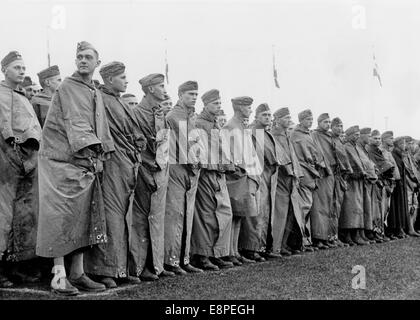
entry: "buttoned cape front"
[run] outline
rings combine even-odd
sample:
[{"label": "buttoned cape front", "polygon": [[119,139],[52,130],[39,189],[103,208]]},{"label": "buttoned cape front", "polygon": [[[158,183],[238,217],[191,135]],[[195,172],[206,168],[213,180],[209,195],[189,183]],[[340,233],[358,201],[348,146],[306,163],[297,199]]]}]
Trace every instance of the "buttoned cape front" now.
[{"label": "buttoned cape front", "polygon": [[332,136],[333,148],[337,162],[335,167],[333,170],[335,180],[333,200],[333,210],[332,214],[333,222],[331,231],[334,235],[338,235],[338,227],[341,210],[344,199],[344,195],[348,187],[347,179],[347,175],[352,173],[353,171],[350,164],[344,144],[340,140],[339,136],[334,135]]},{"label": "buttoned cape front", "polygon": [[317,183],[317,188],[314,192],[313,201],[313,205],[311,211],[311,227],[312,237],[321,240],[328,240],[332,238],[333,234],[333,215],[332,217],[334,201],[333,202],[335,180],[334,177],[333,172],[337,162],[334,151],[332,137],[330,132],[319,129],[315,129],[312,133],[312,136],[318,148],[319,154],[321,154],[324,160],[325,165],[325,169],[321,171],[321,176]]},{"label": "buttoned cape front", "polygon": [[169,154],[171,162],[169,166],[169,176],[166,201],[165,224],[165,263],[170,265],[185,264],[189,264],[189,257],[191,241],[191,235],[195,204],[195,200],[200,170],[195,162],[195,157],[190,157],[191,153],[189,152],[196,142],[191,140],[195,124],[193,120],[194,114],[194,108],[188,108],[182,105],[178,102],[170,112],[166,116],[167,123],[170,130],[170,149]]},{"label": "buttoned cape front", "polygon": [[[257,148],[257,154],[260,155],[260,162],[265,167],[261,176],[261,182],[258,194],[259,219],[258,230],[260,237],[260,248],[272,249],[275,251],[280,251],[281,240],[280,236],[282,218],[279,214],[280,212],[275,211],[276,191],[277,187],[278,173],[279,165],[286,165],[286,159],[281,151],[280,147],[270,132],[270,131],[260,128],[256,125],[252,126],[254,142]],[[263,132],[263,140],[261,142],[257,139],[256,130],[259,129]],[[273,240],[273,248],[267,248],[267,236],[270,236]],[[259,144],[263,142],[263,146]]]},{"label": "buttoned cape front", "polygon": [[298,227],[301,237],[305,234],[305,226],[301,209],[302,203],[298,191],[298,181],[303,177],[303,173],[296,155],[293,145],[287,132],[279,128],[274,128],[271,132],[281,149],[282,158],[286,161],[280,162],[280,166],[278,170],[278,179],[276,187],[275,204],[275,211],[279,218],[278,229],[278,241],[273,241],[273,249],[276,250],[281,247],[284,234],[287,222],[287,217],[289,214],[293,214]]},{"label": "buttoned cape front", "polygon": [[256,196],[260,182],[262,170],[261,165],[252,142],[252,132],[250,131],[248,136],[245,132],[246,128],[241,120],[234,116],[224,125],[221,135],[225,135],[224,141],[231,141],[230,146],[230,158],[238,169],[233,173],[226,174],[227,183],[233,214],[235,216],[257,216],[258,212]]},{"label": "buttoned cape front", "polygon": [[355,228],[364,228],[364,201],[363,197],[364,189],[364,180],[367,175],[367,171],[363,162],[362,161],[361,156],[364,152],[357,143],[347,142],[344,145],[348,156],[349,162],[353,171],[349,176],[348,183],[348,189],[345,193],[340,215],[339,222],[340,228],[350,229]]},{"label": "buttoned cape front", "polygon": [[154,270],[158,274],[163,271],[164,255],[164,225],[166,201],[168,178],[168,167],[166,158],[168,146],[168,138],[166,122],[165,118],[160,118],[155,115],[155,112],[159,106],[151,97],[143,97],[140,103],[133,110],[140,129],[146,138],[146,148],[142,153],[142,162],[139,169],[134,201],[133,212],[133,239],[137,243],[137,247],[133,247],[133,255],[134,267],[136,274],[140,275],[145,266],[148,253],[149,246],[151,246]]},{"label": "buttoned cape front", "polygon": [[100,89],[106,112],[111,134],[113,138],[115,149],[108,160],[104,162],[103,180],[102,184],[107,231],[107,243],[100,244],[87,251],[84,258],[86,273],[112,277],[125,277],[129,274],[128,265],[128,259],[140,245],[138,239],[133,236],[134,217],[132,213],[134,194],[136,183],[138,166],[141,159],[140,153],[144,143],[144,138],[130,108],[123,102],[121,98],[106,86],[101,86]]},{"label": "buttoned cape front", "polygon": [[[115,150],[113,141],[110,132],[101,95],[93,83],[85,83],[77,72],[70,77],[66,78],[59,87],[54,97],[43,128],[41,147],[39,154],[40,211],[37,242],[37,254],[44,257],[60,257],[68,254],[77,249],[106,241],[106,226],[100,180],[100,176],[102,161],[109,157],[109,153]],[[86,148],[93,145],[101,145],[103,151],[102,155],[95,155],[95,161],[85,153]]]},{"label": "buttoned cape front", "polygon": [[223,156],[221,147],[219,143],[219,130],[216,118],[207,111],[203,110],[196,120],[196,126],[200,131],[200,140],[203,146],[201,150],[208,150],[202,154],[207,156],[201,170],[197,190],[191,240],[191,253],[206,256],[220,257],[229,255],[232,219],[232,213],[229,195],[227,188],[225,175],[226,163],[219,163]]},{"label": "buttoned cape front", "polygon": [[[5,259],[13,261],[27,260],[35,257],[36,238],[38,218],[38,193],[37,170],[37,152],[41,135],[41,128],[37,120],[30,103],[25,96],[23,91],[18,88],[14,90],[3,81],[0,85],[0,213],[0,260],[6,254]],[[13,146],[5,141],[13,137],[16,144]]]},{"label": "buttoned cape front", "polygon": [[295,151],[297,157],[304,174],[304,177],[301,183],[311,189],[314,189],[316,185],[316,181],[318,180],[320,176],[318,170],[319,167],[325,167],[320,154],[310,133],[310,131],[298,124],[296,128],[292,132],[290,138],[293,144]]}]

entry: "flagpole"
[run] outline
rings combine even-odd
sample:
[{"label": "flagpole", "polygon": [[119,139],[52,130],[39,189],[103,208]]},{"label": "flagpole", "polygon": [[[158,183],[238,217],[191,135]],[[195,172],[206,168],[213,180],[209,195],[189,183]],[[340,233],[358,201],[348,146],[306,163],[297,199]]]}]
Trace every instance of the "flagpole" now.
[{"label": "flagpole", "polygon": [[169,85],[169,78],[168,74],[169,70],[168,64],[167,53],[167,38],[164,39],[165,43],[165,75],[167,84]]},{"label": "flagpole", "polygon": [[50,28],[47,24],[46,30],[47,36],[47,62],[49,68],[51,65],[50,48],[50,34],[49,32]]},{"label": "flagpole", "polygon": [[[371,87],[371,113],[370,120],[372,127],[374,123],[375,101],[374,92],[374,83],[375,79],[373,75],[372,74],[370,83]],[[375,62],[374,59],[374,45],[372,42],[372,55],[373,63]]]}]

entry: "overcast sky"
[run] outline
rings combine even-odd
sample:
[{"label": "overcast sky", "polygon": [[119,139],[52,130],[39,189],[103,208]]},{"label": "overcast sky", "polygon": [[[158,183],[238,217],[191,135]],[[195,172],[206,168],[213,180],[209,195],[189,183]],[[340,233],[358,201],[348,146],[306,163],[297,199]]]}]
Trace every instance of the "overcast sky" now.
[{"label": "overcast sky", "polygon": [[[224,110],[230,117],[233,113],[230,101],[233,96],[248,95],[254,98],[254,107],[266,101],[273,110],[286,106],[290,108],[294,121],[297,122],[297,113],[307,108],[311,108],[316,118],[320,113],[327,112],[333,117],[340,116],[346,128],[355,124],[384,130],[386,125],[398,135],[411,135],[420,139],[420,40],[418,34],[420,27],[420,1],[396,0],[357,1],[345,0],[212,1],[166,0],[162,1],[118,0],[51,1],[47,0],[2,0],[0,26],[1,58],[11,50],[19,50],[25,60],[28,74],[38,82],[36,73],[47,66],[47,29],[49,25],[51,62],[59,65],[63,77],[74,72],[76,43],[82,40],[90,41],[98,50],[103,64],[118,59],[126,64],[129,83],[128,91],[142,98],[138,79],[150,73],[165,71],[165,47],[168,53],[169,71],[168,93],[176,100],[178,85],[187,80],[198,80],[200,94],[215,87],[221,91]],[[274,46],[280,89],[275,88],[273,79],[272,54]],[[372,75],[374,50],[383,86]],[[201,99],[197,106],[198,112],[202,109]],[[94,77],[100,79],[98,71]]]}]

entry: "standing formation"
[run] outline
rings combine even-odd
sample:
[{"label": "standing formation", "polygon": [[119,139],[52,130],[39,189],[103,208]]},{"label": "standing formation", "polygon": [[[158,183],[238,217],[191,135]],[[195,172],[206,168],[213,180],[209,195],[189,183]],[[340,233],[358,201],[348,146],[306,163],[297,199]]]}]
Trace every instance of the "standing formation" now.
[{"label": "standing formation", "polygon": [[[178,101],[173,105],[165,87],[165,76],[155,72],[138,80],[144,95],[140,102],[135,95],[126,93],[128,71],[122,62],[114,61],[101,66],[98,51],[89,42],[79,42],[76,51],[76,71],[61,82],[60,68],[53,66],[37,73],[43,91],[34,94],[30,80],[26,78],[23,57],[16,51],[9,52],[0,62],[4,78],[0,86],[0,287],[12,287],[15,282],[35,282],[40,280],[46,267],[52,269],[51,290],[60,295],[77,295],[80,291],[99,292],[126,283],[136,284],[189,273],[201,273],[326,249],[380,243],[410,236],[420,237],[419,200],[420,174],[420,142],[408,136],[394,137],[392,131],[382,132],[353,125],[344,132],[342,119],[323,113],[317,118],[317,127],[312,130],[314,117],[310,108],[299,112],[297,126],[293,125],[291,111],[286,107],[275,109],[263,102],[253,110],[254,100],[248,96],[232,98],[233,118],[227,119],[222,107],[220,90],[212,89],[201,94],[197,81],[187,81],[178,86]],[[91,78],[98,67],[104,84]],[[198,99],[202,100],[204,108],[198,115],[195,108]],[[254,110],[256,119],[250,122],[250,115]]]}]

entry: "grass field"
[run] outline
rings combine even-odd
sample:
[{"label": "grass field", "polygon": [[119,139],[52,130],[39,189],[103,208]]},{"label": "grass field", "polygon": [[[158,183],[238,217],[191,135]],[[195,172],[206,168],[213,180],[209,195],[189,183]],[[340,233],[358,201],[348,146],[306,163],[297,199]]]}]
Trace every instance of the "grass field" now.
[{"label": "grass field", "polygon": [[[408,238],[387,243],[327,250],[279,259],[215,272],[164,279],[151,283],[145,282],[136,286],[121,287],[98,294],[84,294],[71,299],[182,299],[204,300],[221,299],[245,299],[249,300],[268,299],[403,299],[420,299],[420,238]],[[49,292],[48,282],[28,287],[21,286],[13,289],[0,289],[0,299],[63,299]],[[355,265],[364,266],[366,274],[366,289],[352,289],[353,275],[352,270]]]}]

